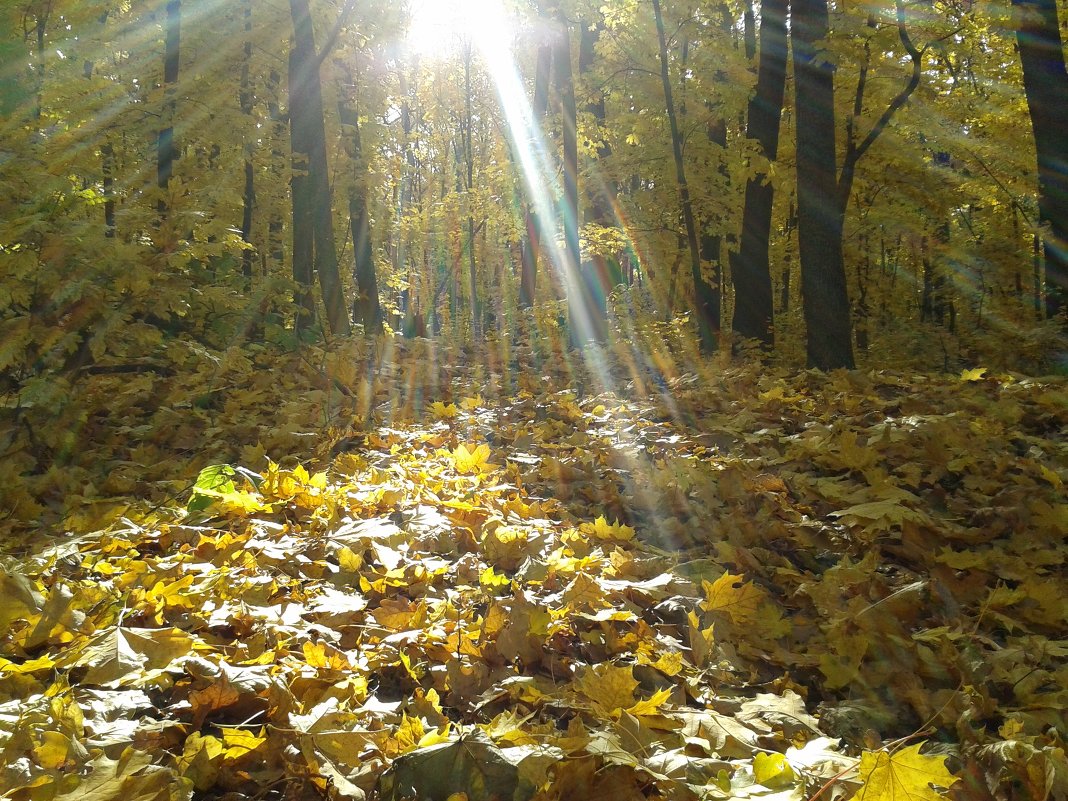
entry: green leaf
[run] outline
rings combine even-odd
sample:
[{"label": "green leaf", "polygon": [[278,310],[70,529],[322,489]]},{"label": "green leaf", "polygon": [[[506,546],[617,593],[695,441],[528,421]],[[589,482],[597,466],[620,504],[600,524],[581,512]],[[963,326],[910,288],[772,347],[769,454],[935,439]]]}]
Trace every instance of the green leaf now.
[{"label": "green leaf", "polygon": [[201,470],[194,485],[192,496],[187,506],[187,511],[191,513],[205,510],[214,502],[218,495],[212,493],[233,493],[236,489],[233,479],[236,475],[234,468],[227,464],[209,465]]}]

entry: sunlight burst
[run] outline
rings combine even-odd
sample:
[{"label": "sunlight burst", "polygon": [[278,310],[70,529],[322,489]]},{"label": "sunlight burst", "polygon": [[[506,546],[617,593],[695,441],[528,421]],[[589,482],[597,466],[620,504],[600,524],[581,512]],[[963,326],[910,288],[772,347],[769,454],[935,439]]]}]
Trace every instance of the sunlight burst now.
[{"label": "sunlight burst", "polygon": [[414,54],[431,60],[443,58],[456,50],[466,41],[481,51],[509,46],[515,34],[514,22],[506,14],[500,0],[409,0],[410,23],[405,40],[407,48]]}]

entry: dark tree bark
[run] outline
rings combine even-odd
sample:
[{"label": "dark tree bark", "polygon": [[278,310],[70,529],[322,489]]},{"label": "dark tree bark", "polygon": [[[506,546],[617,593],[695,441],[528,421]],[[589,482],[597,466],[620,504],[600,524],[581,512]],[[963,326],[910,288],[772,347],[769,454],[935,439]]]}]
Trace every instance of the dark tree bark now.
[{"label": "dark tree bark", "polygon": [[[403,159],[403,169],[395,186],[393,199],[396,206],[396,219],[402,219],[414,200],[418,170],[413,139],[415,129],[412,99],[418,97],[418,87],[412,88],[409,83],[408,75],[402,67],[399,73],[399,92],[402,98],[400,106],[401,148]],[[398,225],[393,241],[394,245],[389,252],[395,275],[400,275],[406,272],[410,280],[414,270],[410,249],[409,234]],[[400,312],[391,323],[397,330],[403,331],[412,312],[410,301],[413,282],[409,280],[408,287],[396,293],[396,305]],[[456,282],[450,277],[448,284],[450,311],[450,322],[455,326]],[[440,173],[440,197],[444,199],[446,192],[445,172]],[[418,78],[419,68],[417,61],[411,68],[412,76]],[[462,190],[457,176],[456,192]]]},{"label": "dark tree bark", "polygon": [[1041,236],[1034,234],[1032,242],[1032,287],[1033,293],[1032,302],[1036,321],[1044,319],[1043,284],[1042,247]]},{"label": "dark tree bark", "polygon": [[552,56],[555,92],[560,107],[564,192],[559,204],[563,230],[562,269],[568,302],[569,340],[572,347],[580,347],[591,341],[603,341],[606,335],[606,320],[602,310],[593,302],[582,279],[579,237],[578,161],[577,138],[577,114],[571,58],[570,30],[566,18],[559,11],[556,18],[557,27]]},{"label": "dark tree bark", "polygon": [[[530,307],[535,299],[537,267],[540,247],[541,231],[541,224],[531,200],[527,200],[524,207],[525,236],[521,246],[521,277],[519,302],[522,307]],[[532,109],[532,128],[540,133],[540,126],[548,107],[548,92],[552,53],[552,45],[546,44],[538,47],[535,78],[535,88]]]},{"label": "dark tree bark", "polygon": [[310,172],[310,134],[308,130],[311,113],[306,84],[309,61],[314,61],[314,45],[308,54],[306,40],[311,33],[311,23],[306,1],[292,0],[291,7],[296,31],[306,26],[308,35],[295,35],[289,61],[289,108],[292,162],[291,194],[292,198],[292,273],[296,286],[294,297],[296,308],[295,327],[298,333],[315,325],[316,309],[312,288],[315,276],[314,253],[314,186]]},{"label": "dark tree bark", "polygon": [[242,273],[245,280],[247,289],[251,290],[253,271],[253,250],[251,246],[251,235],[253,222],[255,198],[255,173],[253,160],[255,145],[253,110],[253,95],[250,75],[252,54],[252,9],[251,0],[243,0],[244,33],[243,56],[240,79],[239,101],[242,112],[248,119],[248,127],[245,132],[244,155],[244,180],[241,237],[246,246],[242,253]]},{"label": "dark tree bark", "polygon": [[45,44],[48,22],[53,9],[53,0],[49,0],[34,5],[31,13],[27,8],[27,17],[32,16],[34,20],[35,49],[34,54],[34,69],[36,80],[36,87],[33,114],[35,122],[39,123],[41,119],[45,81]]},{"label": "dark tree bark", "polygon": [[367,160],[363,152],[359,126],[359,114],[358,103],[339,101],[339,117],[341,124],[352,131],[347,147],[353,172],[352,181],[349,187],[348,204],[350,231],[353,243],[354,271],[356,294],[352,306],[353,321],[362,325],[366,336],[373,336],[381,332],[383,323],[372,244],[368,192]]},{"label": "dark tree bark", "polygon": [[1056,0],[1012,0],[1015,14],[1016,37],[1022,63],[1024,86],[1037,153],[1040,222],[1046,227],[1043,245],[1046,275],[1046,314],[1051,317],[1059,315],[1068,303],[1068,73],[1065,65],[1063,45],[1058,24]]},{"label": "dark tree bark", "polygon": [[[587,202],[583,212],[583,222],[606,228],[613,226],[614,214],[613,209],[614,189],[603,177],[603,171],[596,167],[597,162],[611,157],[611,147],[602,136],[597,148],[596,159],[588,159],[586,167],[587,176],[584,185]],[[582,277],[585,289],[591,302],[603,319],[607,320],[607,298],[620,279],[620,271],[617,259],[600,253],[592,253],[582,262]],[[595,47],[603,27],[603,18],[599,16],[594,24],[583,24],[581,29],[578,63],[580,79],[588,74],[595,61]],[[595,136],[602,132],[606,122],[606,104],[603,92],[595,88],[587,87],[583,90],[591,96],[584,109],[596,123]]]},{"label": "dark tree bark", "polygon": [[804,314],[807,327],[807,365],[823,370],[855,367],[850,330],[850,313],[842,249],[845,210],[839,206],[835,147],[834,68],[818,47],[827,34],[829,25],[827,0],[794,0],[792,17],[793,55],[796,89],[796,150],[798,198],[798,233]]},{"label": "dark tree bark", "polygon": [[[852,110],[846,121],[845,150],[840,178],[835,179],[834,67],[818,51],[818,43],[828,35],[828,0],[794,0],[792,22],[797,140],[798,233],[804,313],[807,327],[807,353],[809,366],[825,370],[855,367],[850,332],[850,311],[842,250],[842,241],[846,211],[858,163],[918,87],[921,79],[923,52],[915,47],[906,28],[906,13],[902,0],[896,0],[896,21],[900,42],[911,63],[911,76],[861,140],[857,138],[856,125],[862,115],[868,69],[866,60],[860,69]],[[871,56],[866,42],[865,54]]]},{"label": "dark tree bark", "polygon": [[177,158],[177,149],[174,137],[174,119],[176,112],[176,86],[179,76],[181,29],[181,0],[169,0],[166,6],[163,83],[164,91],[163,123],[157,135],[157,186],[160,192],[160,196],[157,201],[157,211],[161,221],[166,218],[168,211],[166,195],[173,172],[174,163]]},{"label": "dark tree bark", "polygon": [[[722,235],[708,230],[711,226],[717,228],[722,224],[716,220],[708,220],[700,234],[700,256],[702,264],[711,264],[712,274],[710,281],[702,273],[694,278],[695,305],[701,343],[712,343],[722,330],[722,292],[723,280],[722,257]],[[717,145],[724,152],[727,144],[727,122],[721,117],[716,116],[710,119],[706,127],[706,135],[709,141]],[[729,180],[726,163],[720,165],[720,171],[725,180]]]},{"label": "dark tree bark", "polygon": [[[770,274],[769,251],[773,201],[773,187],[764,173],[749,178],[746,185],[740,248],[736,258],[732,260],[732,280],[735,290],[735,304],[732,328],[739,336],[760,340],[769,349],[773,344],[773,300]],[[771,162],[776,160],[784,95],[788,49],[786,23],[789,0],[764,0],[761,6],[759,61],[756,91],[749,104],[746,135],[757,142],[764,156]]]},{"label": "dark tree bark", "polygon": [[[270,129],[272,177],[280,182],[281,166],[285,158],[284,146],[287,124],[287,113],[282,111],[281,96],[281,75],[275,68],[268,72],[266,99]],[[276,205],[270,204],[269,209],[267,253],[263,259],[262,268],[264,275],[282,271],[285,261],[284,222],[282,210]]]},{"label": "dark tree bark", "polygon": [[[710,265],[712,273],[709,280],[703,273],[694,280],[695,306],[699,328],[700,342],[705,343],[719,336],[722,326],[722,297],[723,277],[721,220],[709,218],[703,221],[698,220],[701,265]],[[728,131],[726,120],[709,99],[704,102],[709,115],[706,125],[706,136],[708,141],[716,145],[721,153],[726,153]],[[726,3],[717,7],[720,18],[720,30],[725,40],[733,37],[734,16]],[[726,159],[722,159],[718,169],[725,186],[729,184],[730,180]],[[714,73],[714,83],[721,84],[729,79],[722,71]],[[684,110],[684,103],[680,103],[680,111]]]},{"label": "dark tree bark", "polygon": [[115,156],[114,147],[110,141],[105,141],[100,148],[104,204],[103,205],[105,232],[105,237],[110,239],[116,237],[116,206],[114,186],[115,164]]},{"label": "dark tree bark", "polygon": [[[290,118],[294,173],[293,186],[294,226],[294,279],[302,286],[308,286],[312,266],[298,263],[298,257],[311,260],[319,279],[330,332],[345,336],[351,331],[343,295],[334,237],[321,84],[319,70],[323,56],[329,51],[348,11],[344,11],[321,56],[316,52],[312,22],[308,0],[289,0],[294,29],[293,47],[290,56]],[[298,305],[307,308],[306,298],[298,298]],[[312,241],[298,241],[298,236]]]},{"label": "dark tree bark", "polygon": [[[683,158],[682,141],[677,118],[670,79],[666,38],[661,9],[660,0],[651,0],[658,37],[661,80],[668,119],[680,206],[686,237],[693,283],[696,291],[704,283],[701,266],[700,248]],[[700,297],[695,299],[695,312],[698,319],[700,346],[703,352],[710,352],[716,348],[716,332],[712,328],[712,310],[704,307]]]},{"label": "dark tree bark", "polygon": [[749,59],[755,58],[757,53],[757,41],[755,25],[755,17],[752,4],[752,0],[748,0],[743,16],[743,23],[745,50],[746,57]]},{"label": "dark tree bark", "polygon": [[482,334],[481,308],[478,295],[476,258],[475,253],[475,223],[473,213],[473,176],[474,172],[473,127],[474,119],[472,107],[471,73],[473,56],[473,45],[469,40],[464,47],[464,120],[460,130],[463,150],[465,186],[468,209],[467,220],[468,292],[470,296],[472,335],[475,340],[480,339]]}]

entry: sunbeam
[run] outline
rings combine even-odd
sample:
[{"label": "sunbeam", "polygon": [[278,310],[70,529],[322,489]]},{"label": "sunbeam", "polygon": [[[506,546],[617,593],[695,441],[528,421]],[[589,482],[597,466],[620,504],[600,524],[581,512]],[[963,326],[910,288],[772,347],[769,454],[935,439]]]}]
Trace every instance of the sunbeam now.
[{"label": "sunbeam", "polygon": [[480,49],[491,42],[496,46],[510,43],[515,33],[513,22],[505,12],[500,0],[453,0],[447,3],[440,0],[408,0],[409,25],[404,41],[406,48],[413,54],[425,59],[434,60],[446,57],[466,41]]}]

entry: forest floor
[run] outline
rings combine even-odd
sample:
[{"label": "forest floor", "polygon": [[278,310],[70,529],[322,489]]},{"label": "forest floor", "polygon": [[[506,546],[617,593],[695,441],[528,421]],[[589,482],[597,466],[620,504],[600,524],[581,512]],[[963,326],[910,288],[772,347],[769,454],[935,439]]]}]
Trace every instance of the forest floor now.
[{"label": "forest floor", "polygon": [[572,354],[519,348],[447,349],[428,341],[395,341],[292,354],[284,365],[264,348],[193,356],[177,372],[100,370],[80,383],[78,425],[33,410],[5,431],[9,556],[0,561],[0,796],[16,799],[406,799],[810,799],[1068,799],[1068,649],[1065,536],[1068,531],[1068,382],[970,371],[955,375],[783,372],[759,365],[669,358],[667,353],[638,359],[628,348]]}]

